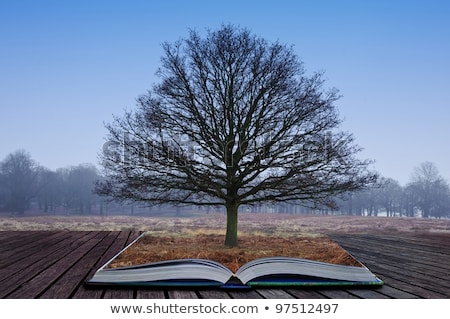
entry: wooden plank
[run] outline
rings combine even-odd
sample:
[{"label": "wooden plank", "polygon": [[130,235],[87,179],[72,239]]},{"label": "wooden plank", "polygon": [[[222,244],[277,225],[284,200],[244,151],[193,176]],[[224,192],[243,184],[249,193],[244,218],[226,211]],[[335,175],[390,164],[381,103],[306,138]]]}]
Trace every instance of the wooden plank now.
[{"label": "wooden plank", "polygon": [[171,299],[198,299],[198,296],[195,291],[189,290],[182,290],[176,289],[172,289],[168,291],[168,298]]},{"label": "wooden plank", "polygon": [[[74,233],[69,236],[67,234],[63,234],[56,238],[56,242],[51,241],[51,244],[47,243],[44,245],[37,247],[30,247],[31,250],[26,253],[26,258],[20,257],[22,258],[16,259],[10,258],[10,260],[15,260],[10,265],[4,266],[0,269],[0,282],[17,273],[23,276],[23,270],[29,270],[29,267],[32,266],[45,257],[61,249],[65,249],[69,242],[73,240],[72,238],[81,238],[83,235],[83,233]],[[35,240],[34,236],[28,239],[31,241]],[[12,254],[14,254],[14,250],[12,250]]]},{"label": "wooden plank", "polygon": [[284,291],[281,289],[258,289],[257,291],[263,298],[268,299],[294,299],[294,297],[290,294],[288,292]]},{"label": "wooden plank", "polygon": [[[418,248],[414,249],[410,247],[411,248],[405,248],[402,243],[393,243],[382,244],[378,241],[376,241],[376,245],[374,248],[375,251],[386,255],[412,261],[425,267],[428,266],[437,267],[438,272],[440,267],[443,272],[446,268],[442,267],[447,263],[450,263],[450,257],[448,254],[448,250],[444,250],[444,248],[439,248],[440,251],[436,250],[436,249],[432,251]],[[367,250],[364,246],[364,242],[357,242],[353,241],[349,243],[352,246]],[[436,262],[438,259],[441,263],[437,264]],[[436,243],[437,247],[440,244]]]},{"label": "wooden plank", "polygon": [[17,233],[17,231],[5,230],[0,230],[0,239],[2,239],[6,238],[7,241],[9,239],[7,238],[11,238],[14,236],[11,234]]},{"label": "wooden plank", "polygon": [[18,241],[13,244],[1,241],[0,247],[1,251],[0,260],[0,267],[3,268],[16,263],[21,260],[30,256],[30,254],[37,253],[56,243],[61,240],[64,236],[63,232],[51,233],[47,234],[44,232],[16,232],[16,237],[18,237]]},{"label": "wooden plank", "polygon": [[[394,249],[400,258],[419,252],[423,252],[427,254],[427,256],[433,256],[437,258],[443,259],[449,259],[450,257],[445,249],[437,247],[432,248],[434,249],[420,247],[420,245],[412,245],[404,241],[398,241],[392,240],[386,241],[386,239],[382,237],[376,236],[371,237],[367,236],[333,236],[332,238],[336,241],[345,243],[345,245],[367,248],[367,244],[370,243],[371,245],[371,251],[379,253],[390,253]],[[418,255],[416,257],[423,260],[422,255]],[[436,246],[440,245],[436,243]],[[425,261],[429,261],[426,258]]]},{"label": "wooden plank", "polygon": [[0,298],[4,298],[12,292],[30,280],[55,263],[59,261],[69,254],[71,252],[67,248],[68,245],[75,240],[79,242],[83,240],[86,236],[92,236],[88,234],[90,233],[77,232],[73,233],[69,233],[64,240],[62,240],[55,245],[31,254],[29,258],[18,263],[11,265],[4,269],[0,270],[3,279],[0,282]]},{"label": "wooden plank", "polygon": [[183,290],[169,289],[168,291],[147,289],[87,289],[82,285],[83,281],[139,234],[138,232],[72,232],[62,231],[16,233],[18,232],[0,232],[0,249],[13,259],[8,260],[8,266],[0,268],[0,297],[27,298],[41,297],[50,298],[166,298],[262,298],[343,298],[450,298],[449,268],[447,263],[450,259],[449,244],[441,242],[445,236],[407,238],[381,235],[340,235],[330,236],[386,282],[383,287],[376,289],[264,289],[236,291],[214,290]]},{"label": "wooden plank", "polygon": [[405,249],[410,249],[440,253],[446,255],[448,255],[443,251],[448,251],[450,248],[450,234],[427,234],[421,233],[423,234],[412,234],[408,236],[376,235],[367,235],[357,236],[360,238],[366,237],[373,238],[377,238],[381,242],[383,242],[388,245],[394,243]]},{"label": "wooden plank", "polygon": [[[448,280],[443,282],[438,282],[429,269],[422,272],[417,272],[417,268],[412,270],[407,267],[412,267],[408,264],[414,261],[416,254],[426,255],[427,251],[419,252],[413,254],[400,256],[403,260],[399,263],[396,259],[401,249],[402,243],[398,244],[394,242],[389,246],[389,250],[384,246],[381,250],[376,244],[378,239],[376,237],[371,243],[370,237],[366,236],[364,240],[364,246],[359,243],[355,246],[355,240],[359,240],[355,236],[344,238],[344,236],[339,236],[336,241],[340,244],[372,270],[373,272],[378,273],[385,283],[395,288],[423,298],[445,298],[448,290],[444,287],[449,285]],[[380,253],[373,253],[373,249],[381,251]],[[370,246],[370,253],[366,250]]]},{"label": "wooden plank", "polygon": [[[89,250],[97,243],[98,239],[104,237],[105,233],[93,232],[87,234],[90,236],[85,236],[79,241],[73,241],[67,248],[70,252],[65,256],[66,258],[61,259],[25,283],[8,296],[8,298],[36,298],[48,288],[51,285],[69,268],[76,262]],[[98,238],[95,240],[89,240],[92,238]]]},{"label": "wooden plank", "polygon": [[[390,256],[373,254],[369,255],[361,250],[352,248],[353,254],[358,256],[358,260],[364,261],[364,264],[373,270],[373,264],[382,265],[385,270],[389,273],[392,271],[398,273],[403,274],[406,276],[413,277],[419,280],[423,279],[427,282],[434,282],[439,283],[440,286],[444,286],[448,288],[450,285],[450,277],[441,271],[436,271],[434,267],[418,264],[413,261],[409,261],[397,262],[389,257]],[[381,264],[380,261],[384,261]]]},{"label": "wooden plank", "polygon": [[163,290],[143,289],[139,289],[138,291],[137,289],[136,298],[139,299],[165,299],[165,293]]},{"label": "wooden plank", "polygon": [[391,298],[386,295],[381,293],[381,288],[376,288],[378,289],[347,289],[346,291],[353,295],[363,299],[387,299]]},{"label": "wooden plank", "polygon": [[[430,266],[436,268],[437,266],[436,272],[440,269],[443,273],[447,273],[443,265],[450,264],[450,255],[448,254],[448,250],[442,247],[434,247],[433,250],[421,248],[420,246],[409,245],[403,241],[386,241],[379,237],[369,237],[365,236],[364,238],[352,236],[354,237],[348,238],[337,237],[337,241],[344,241],[344,246],[349,246],[353,248],[357,248],[364,251],[367,251],[367,244],[370,243],[371,251],[372,254],[382,254],[391,257],[399,262],[410,261],[420,264],[424,267]],[[436,260],[440,260],[440,264],[436,264]],[[439,246],[439,242],[434,245]],[[410,258],[414,255],[414,259]]]},{"label": "wooden plank", "polygon": [[384,273],[388,274],[391,277],[396,278],[405,282],[413,283],[414,285],[428,289],[446,295],[450,294],[450,284],[447,280],[437,277],[429,271],[421,271],[407,264],[390,264],[386,262],[382,263],[378,262],[383,259],[383,257],[369,256],[360,251],[358,252],[359,259],[363,261],[373,272]]},{"label": "wooden plank", "polygon": [[252,290],[250,289],[248,290],[230,290],[229,292],[230,296],[234,299],[263,299],[263,297],[259,294],[258,294],[256,290]]},{"label": "wooden plank", "polygon": [[229,299],[231,298],[229,294],[225,291],[227,290],[213,289],[206,289],[202,290],[199,290],[198,293],[201,299]]},{"label": "wooden plank", "polygon": [[[437,259],[431,256],[427,256],[426,252],[416,252],[415,254],[405,255],[400,261],[399,259],[400,253],[391,252],[382,254],[378,254],[374,253],[368,254],[366,249],[352,247],[351,250],[362,256],[367,260],[383,260],[385,265],[390,267],[399,268],[403,270],[407,269],[409,273],[414,273],[418,276],[422,277],[431,275],[436,278],[441,280],[441,282],[450,282],[450,275],[445,267],[446,261]],[[413,257],[417,254],[421,254],[421,258]]]},{"label": "wooden plank", "polygon": [[[87,275],[85,279],[91,278],[96,271],[107,262],[120,251],[132,240],[135,235],[129,232],[121,231],[123,232],[118,232],[118,236],[116,238],[109,247],[105,248],[105,252],[99,252],[99,258],[97,262],[91,269]],[[105,294],[105,290],[100,288],[87,288],[81,284],[72,296],[72,298],[79,299],[97,299],[101,298]]]},{"label": "wooden plank", "polygon": [[0,231],[1,246],[2,245],[11,245],[18,241],[23,240],[21,239],[26,238],[22,235],[24,234],[27,236],[33,236],[46,235],[41,231]]},{"label": "wooden plank", "polygon": [[323,295],[327,298],[336,299],[357,299],[359,298],[355,295],[347,291],[338,289],[329,289],[321,288],[316,290],[319,293]]},{"label": "wooden plank", "polygon": [[104,299],[134,299],[135,295],[135,291],[132,289],[110,289],[106,290],[103,296]]},{"label": "wooden plank", "polygon": [[325,296],[319,293],[315,290],[310,288],[306,288],[302,289],[298,288],[288,288],[290,289],[285,289],[288,293],[299,299],[321,299],[326,298]]},{"label": "wooden plank", "polygon": [[424,298],[444,298],[448,297],[448,290],[440,287],[438,283],[434,283],[433,278],[428,281],[424,279],[419,280],[412,275],[413,274],[408,274],[408,270],[406,268],[402,273],[401,270],[395,271],[390,267],[381,264],[377,265],[373,264],[369,266],[373,271],[382,274],[381,277],[384,281],[384,282],[393,287],[404,290],[411,293]]},{"label": "wooden plank", "polygon": [[[402,281],[404,280],[402,277],[392,278],[387,275],[383,275],[383,279],[385,283],[385,286],[390,287],[407,292],[408,293],[416,296],[421,298],[436,299],[445,298],[445,294],[437,293],[426,288],[414,285],[408,282]],[[405,298],[410,298],[409,296]]]},{"label": "wooden plank", "polygon": [[[13,232],[3,232],[4,234],[2,237],[0,242],[2,247],[9,248],[13,250],[19,251],[21,247],[25,244],[35,244],[35,242],[44,238],[44,240],[47,236],[52,235],[52,233],[49,233],[41,231],[17,231]],[[3,256],[8,253],[8,250],[3,250],[0,252],[0,256]],[[53,232],[53,234],[57,234],[60,232]],[[35,238],[31,241],[29,239],[31,238]]]},{"label": "wooden plank", "polygon": [[39,297],[49,299],[52,298],[70,298],[79,286],[81,286],[86,279],[89,272],[96,264],[99,258],[118,236],[118,232],[104,232],[105,236],[98,241],[94,248],[89,251],[77,262],[62,275],[53,285]]},{"label": "wooden plank", "polygon": [[382,288],[377,289],[377,292],[381,293],[390,298],[395,299],[415,299],[419,298],[418,296],[396,288],[390,286],[385,284]]},{"label": "wooden plank", "polygon": [[[135,289],[117,288],[107,288],[104,293],[103,298],[108,299],[113,298],[128,299],[135,298],[137,295],[137,290]],[[118,253],[135,239],[139,236],[139,232],[137,231],[129,231],[127,232],[121,232],[121,234],[125,240],[125,241],[122,247],[113,253],[112,257]]]},{"label": "wooden plank", "polygon": [[[360,242],[354,239],[346,240],[339,239],[338,241],[343,247],[359,253],[363,254],[369,258],[382,258],[395,265],[401,264],[403,268],[406,264],[410,268],[414,268],[419,272],[424,269],[426,273],[432,272],[446,281],[450,279],[450,275],[448,272],[447,261],[450,261],[448,251],[442,251],[439,255],[433,254],[423,250],[414,250],[402,251],[403,247],[397,243],[392,243],[388,246],[380,246],[377,241],[368,241]],[[367,245],[369,244],[371,248],[370,253],[367,250]],[[447,253],[447,258],[441,256]]]}]

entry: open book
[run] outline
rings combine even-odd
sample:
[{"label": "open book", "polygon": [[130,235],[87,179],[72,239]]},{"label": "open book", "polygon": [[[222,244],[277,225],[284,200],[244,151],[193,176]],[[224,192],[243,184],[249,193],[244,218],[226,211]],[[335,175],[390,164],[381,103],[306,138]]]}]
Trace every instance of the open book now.
[{"label": "open book", "polygon": [[255,259],[240,267],[235,273],[220,263],[205,259],[182,259],[154,262],[138,265],[114,268],[107,267],[113,260],[135,242],[133,242],[99,269],[86,283],[89,286],[108,286],[112,285],[125,286],[174,287],[210,287],[237,288],[287,286],[308,286],[371,285],[378,286],[384,283],[364,266],[350,266],[327,263],[299,258],[281,257],[268,257]]}]

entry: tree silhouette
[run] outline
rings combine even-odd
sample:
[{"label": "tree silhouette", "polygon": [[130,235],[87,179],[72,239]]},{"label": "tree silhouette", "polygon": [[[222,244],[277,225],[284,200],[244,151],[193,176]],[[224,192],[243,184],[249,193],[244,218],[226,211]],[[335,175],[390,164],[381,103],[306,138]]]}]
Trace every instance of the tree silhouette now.
[{"label": "tree silhouette", "polygon": [[97,192],[122,200],[132,200],[161,203],[205,205],[224,205],[227,211],[225,246],[237,246],[238,211],[239,205],[266,202],[299,201],[304,204],[327,204],[329,196],[361,188],[374,179],[374,175],[367,171],[368,162],[359,160],[353,156],[359,151],[351,134],[339,130],[340,121],[334,104],[339,98],[337,89],[325,90],[322,72],[307,76],[302,63],[290,47],[276,42],[270,43],[244,29],[226,25],[215,31],[208,31],[205,37],[192,30],[188,38],[172,44],[163,44],[164,53],[158,73],[160,80],[149,92],[137,98],[137,109],[129,111],[106,126],[109,132],[101,157],[105,172],[105,180],[97,186]]},{"label": "tree silhouette", "polygon": [[448,210],[450,207],[450,188],[448,184],[440,174],[435,164],[428,161],[422,163],[417,167],[414,170],[411,181],[409,185],[412,189],[415,197],[417,207],[419,208],[424,218],[432,217],[442,217],[447,215]]},{"label": "tree silhouette", "polygon": [[29,207],[31,199],[38,193],[38,166],[28,153],[24,150],[18,150],[9,154],[0,164],[0,188],[1,194],[0,198],[4,198],[5,209],[18,214],[20,216],[24,215],[25,210]]}]

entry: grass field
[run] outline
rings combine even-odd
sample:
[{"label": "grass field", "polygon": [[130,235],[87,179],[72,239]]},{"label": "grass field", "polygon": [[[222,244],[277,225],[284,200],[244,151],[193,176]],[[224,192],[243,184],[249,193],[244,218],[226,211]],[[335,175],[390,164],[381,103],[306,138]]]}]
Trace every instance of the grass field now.
[{"label": "grass field", "polygon": [[[241,213],[239,217],[239,229],[241,234],[256,235],[297,236],[307,236],[313,234],[351,233],[390,234],[405,234],[417,232],[422,233],[445,234],[450,235],[450,219],[432,219],[389,217],[366,217],[344,216],[312,215],[268,214]],[[182,236],[184,234],[225,234],[226,215],[217,213],[211,213],[192,217],[148,217],[126,216],[50,216],[0,217],[0,231],[11,230],[18,231],[41,230],[75,230],[79,231],[102,230],[127,230],[150,231],[154,234]]]}]

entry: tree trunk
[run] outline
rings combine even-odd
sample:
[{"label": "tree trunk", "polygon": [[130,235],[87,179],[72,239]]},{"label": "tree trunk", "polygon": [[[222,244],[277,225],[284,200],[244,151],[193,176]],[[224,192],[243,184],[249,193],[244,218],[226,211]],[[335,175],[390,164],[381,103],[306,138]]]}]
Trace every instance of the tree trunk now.
[{"label": "tree trunk", "polygon": [[233,204],[229,203],[231,204],[226,204],[227,214],[227,224],[225,242],[225,246],[232,247],[237,247],[238,245],[238,238],[237,234],[238,228],[238,210],[239,204],[235,204],[234,202]]}]

